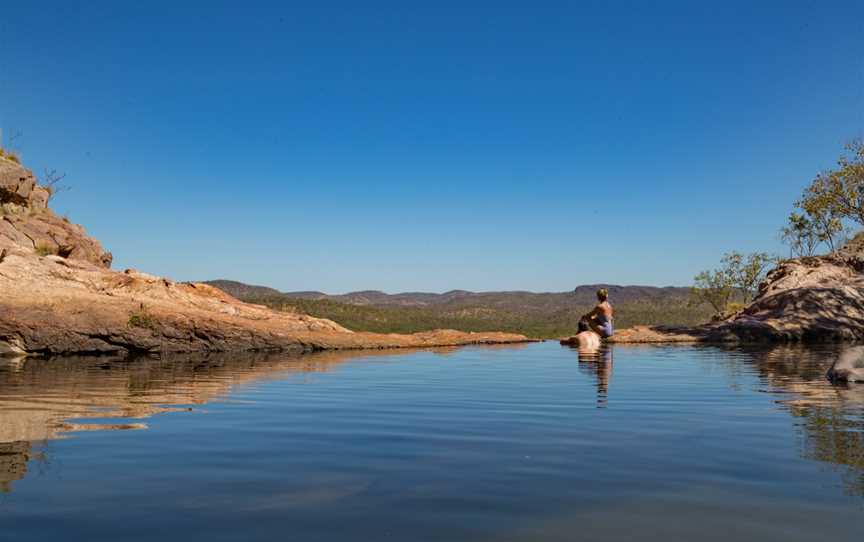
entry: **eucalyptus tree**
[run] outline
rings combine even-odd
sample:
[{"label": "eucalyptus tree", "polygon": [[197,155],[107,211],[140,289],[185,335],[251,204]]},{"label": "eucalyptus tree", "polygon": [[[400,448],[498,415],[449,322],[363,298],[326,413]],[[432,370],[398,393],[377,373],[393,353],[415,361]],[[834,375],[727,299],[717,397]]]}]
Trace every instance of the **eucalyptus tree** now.
[{"label": "eucalyptus tree", "polygon": [[856,224],[860,227],[864,227],[864,141],[857,140],[845,145],[846,153],[839,158],[835,169],[820,173],[805,190],[795,205],[801,212],[791,212],[787,225],[781,229],[781,236],[795,256],[813,256],[818,246],[825,245],[832,253],[838,249],[847,231],[847,224]]}]

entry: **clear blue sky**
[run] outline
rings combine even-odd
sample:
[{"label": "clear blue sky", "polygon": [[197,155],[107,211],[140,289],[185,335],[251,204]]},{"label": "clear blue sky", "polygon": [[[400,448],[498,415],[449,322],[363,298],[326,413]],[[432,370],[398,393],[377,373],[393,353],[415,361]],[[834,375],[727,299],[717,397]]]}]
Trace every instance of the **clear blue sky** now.
[{"label": "clear blue sky", "polygon": [[73,190],[57,197],[55,208],[83,225],[114,252],[116,267],[132,267],[181,280],[231,278],[290,290],[311,289],[338,292],[361,289],[444,291],[449,289],[561,291],[585,283],[684,285],[729,249],[783,251],[776,235],[801,188],[821,169],[831,167],[846,140],[864,135],[864,2],[426,2],[200,2],[4,2],[0,19],[0,127],[24,132],[15,144],[37,173],[47,166],[66,171]]}]

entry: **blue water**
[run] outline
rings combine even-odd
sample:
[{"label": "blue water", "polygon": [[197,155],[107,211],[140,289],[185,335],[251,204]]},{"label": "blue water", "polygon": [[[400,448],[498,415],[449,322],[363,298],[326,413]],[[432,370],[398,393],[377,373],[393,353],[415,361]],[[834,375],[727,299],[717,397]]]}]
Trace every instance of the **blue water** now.
[{"label": "blue water", "polygon": [[864,532],[864,387],[834,387],[822,377],[837,350],[752,350],[705,347],[617,347],[590,358],[551,342],[520,347],[304,356],[228,356],[123,362],[84,359],[0,363],[0,540],[353,540],[505,541],[600,540],[859,540]]}]

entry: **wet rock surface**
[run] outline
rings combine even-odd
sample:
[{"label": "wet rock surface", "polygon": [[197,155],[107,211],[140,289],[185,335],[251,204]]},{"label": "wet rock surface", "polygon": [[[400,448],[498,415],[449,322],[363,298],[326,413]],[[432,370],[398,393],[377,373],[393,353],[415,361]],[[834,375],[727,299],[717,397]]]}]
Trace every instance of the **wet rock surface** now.
[{"label": "wet rock surface", "polygon": [[844,351],[832,365],[827,373],[827,377],[833,381],[860,382],[864,382],[864,346],[855,346]]}]

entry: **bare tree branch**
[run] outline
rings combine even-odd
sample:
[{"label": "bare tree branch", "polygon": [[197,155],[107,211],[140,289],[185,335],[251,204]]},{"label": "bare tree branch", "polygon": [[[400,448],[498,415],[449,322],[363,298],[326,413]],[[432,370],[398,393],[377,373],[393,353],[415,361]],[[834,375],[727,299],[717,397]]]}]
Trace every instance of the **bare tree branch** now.
[{"label": "bare tree branch", "polygon": [[66,173],[60,173],[55,169],[51,169],[45,168],[42,183],[48,190],[49,194],[49,200],[58,193],[71,190],[71,186],[66,185],[63,182],[66,177]]}]

